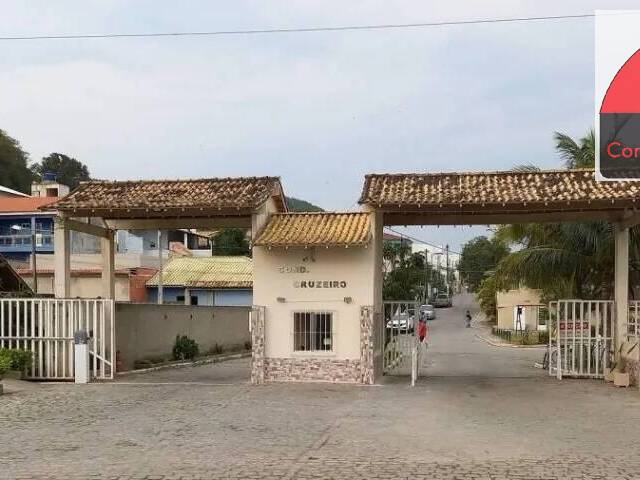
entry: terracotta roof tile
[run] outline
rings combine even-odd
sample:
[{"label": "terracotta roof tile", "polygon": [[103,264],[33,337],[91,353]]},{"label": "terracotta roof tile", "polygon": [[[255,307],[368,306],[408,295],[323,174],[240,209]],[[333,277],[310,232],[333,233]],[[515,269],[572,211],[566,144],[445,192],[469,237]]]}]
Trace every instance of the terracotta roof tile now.
[{"label": "terracotta roof tile", "polygon": [[224,178],[181,180],[107,181],[92,181],[83,183],[66,197],[55,204],[56,208],[64,212],[91,212],[97,215],[118,210],[128,211],[132,210],[150,213],[150,216],[174,210],[255,210],[271,196],[280,197],[284,203],[279,177],[239,177],[237,178]]},{"label": "terracotta roof tile", "polygon": [[272,215],[268,223],[255,242],[256,246],[279,247],[285,247],[300,246],[304,247],[319,246],[352,246],[365,245],[369,242],[371,234],[370,214],[361,212],[347,213],[335,213],[320,212],[316,213],[296,213],[276,214]]},{"label": "terracotta roof tile", "polygon": [[[251,258],[240,256],[215,256],[211,257],[176,257],[169,261],[163,269],[162,278],[164,286],[177,286],[191,288],[252,288],[253,283],[252,279],[253,265]],[[147,282],[147,286],[158,286],[159,274],[156,274]]]},{"label": "terracotta roof tile", "polygon": [[425,207],[462,207],[483,204],[523,204],[536,203],[545,205],[564,204],[568,202],[633,201],[640,198],[640,183],[632,182],[597,182],[592,168],[581,170],[563,170],[520,172],[512,171],[483,173],[391,174],[377,174],[367,175],[359,202],[363,204],[401,207],[414,206]]},{"label": "terracotta roof tile", "polygon": [[15,213],[36,212],[40,209],[51,210],[55,210],[51,206],[54,202],[59,201],[59,197],[0,197],[0,213]]}]

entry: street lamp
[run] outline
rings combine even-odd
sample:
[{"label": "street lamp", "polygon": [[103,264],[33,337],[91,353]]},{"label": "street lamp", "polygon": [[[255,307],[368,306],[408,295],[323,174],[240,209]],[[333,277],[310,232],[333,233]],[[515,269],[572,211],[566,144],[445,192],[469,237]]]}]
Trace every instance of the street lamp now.
[{"label": "street lamp", "polygon": [[[37,270],[36,261],[36,234],[35,230],[32,225],[30,229],[31,231],[31,255],[32,261],[33,283],[33,290],[35,294],[37,294],[38,286]],[[17,225],[12,225],[11,229],[17,232],[24,230],[23,226]]]}]

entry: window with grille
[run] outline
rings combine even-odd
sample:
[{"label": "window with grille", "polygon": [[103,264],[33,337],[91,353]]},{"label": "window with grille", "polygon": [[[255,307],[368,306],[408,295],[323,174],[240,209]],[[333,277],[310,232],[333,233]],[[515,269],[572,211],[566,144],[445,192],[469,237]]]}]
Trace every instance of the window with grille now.
[{"label": "window with grille", "polygon": [[330,312],[294,312],[294,351],[333,351],[333,314]]}]

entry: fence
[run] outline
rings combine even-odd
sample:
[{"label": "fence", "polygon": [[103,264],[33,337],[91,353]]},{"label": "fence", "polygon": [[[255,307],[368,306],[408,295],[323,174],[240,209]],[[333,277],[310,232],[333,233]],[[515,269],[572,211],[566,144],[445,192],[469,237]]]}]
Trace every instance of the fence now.
[{"label": "fence", "polygon": [[0,348],[18,348],[32,352],[33,356],[32,364],[26,373],[28,379],[49,380],[74,380],[74,346],[73,335],[76,330],[82,329],[88,331],[90,338],[90,365],[91,377],[95,379],[112,379],[114,374],[115,337],[114,332],[114,300],[96,299],[0,299]]},{"label": "fence", "polygon": [[142,367],[146,363],[160,362],[171,358],[172,350],[177,335],[186,335],[197,342],[201,353],[217,353],[221,350],[244,349],[246,344],[251,341],[249,330],[249,307],[200,306],[171,304],[135,304],[118,302],[115,307],[116,337],[116,347],[118,354],[119,369],[126,370]]},{"label": "fence", "polygon": [[613,301],[565,300],[558,300],[549,304],[549,352],[548,367],[550,375],[554,375],[560,379],[564,376],[580,378],[602,378],[606,368],[610,368],[613,360],[615,327],[614,305]]}]

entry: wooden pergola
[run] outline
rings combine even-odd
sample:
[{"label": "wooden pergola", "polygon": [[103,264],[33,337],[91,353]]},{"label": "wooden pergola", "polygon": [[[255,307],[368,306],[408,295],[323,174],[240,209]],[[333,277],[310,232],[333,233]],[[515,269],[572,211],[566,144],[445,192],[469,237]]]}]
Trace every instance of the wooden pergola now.
[{"label": "wooden pergola", "polygon": [[[59,212],[54,231],[55,259],[55,294],[57,298],[68,298],[70,294],[70,230],[101,237],[103,298],[115,299],[115,231],[120,230],[158,230],[159,263],[162,267],[162,243],[164,230],[192,228],[204,229],[235,228],[252,229],[252,236],[262,227],[272,213],[287,211],[287,206],[279,177],[242,177],[187,180],[130,181],[92,181],[83,183],[69,195],[47,208],[54,208]],[[159,291],[159,302],[163,302],[161,285]]]},{"label": "wooden pergola", "polygon": [[[484,225],[517,223],[607,221],[615,225],[615,310],[617,332],[622,332],[627,322],[629,278],[629,228],[640,224],[640,183],[620,181],[596,181],[594,169],[573,170],[519,171],[418,174],[372,174],[366,176],[359,203],[374,215],[374,234],[378,263],[382,265],[382,226],[401,225]],[[616,346],[617,352],[623,339],[618,334]]]}]

